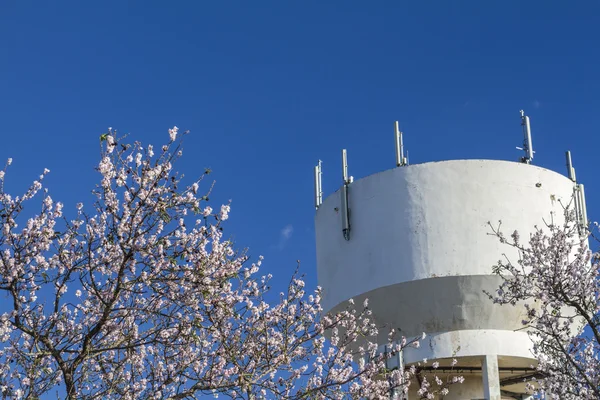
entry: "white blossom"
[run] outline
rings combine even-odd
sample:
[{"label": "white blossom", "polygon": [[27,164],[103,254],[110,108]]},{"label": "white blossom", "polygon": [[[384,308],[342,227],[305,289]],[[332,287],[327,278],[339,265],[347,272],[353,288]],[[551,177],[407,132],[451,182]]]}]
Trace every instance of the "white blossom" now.
[{"label": "white blossom", "polygon": [[[0,315],[0,389],[13,397],[45,398],[58,390],[69,392],[70,398],[98,398],[117,399],[200,398],[208,394],[228,398],[386,398],[392,390],[406,391],[410,382],[417,382],[414,365],[403,371],[385,371],[387,352],[378,353],[380,333],[365,299],[361,308],[355,309],[353,300],[338,313],[324,314],[321,302],[323,294],[320,287],[310,291],[299,272],[294,273],[280,297],[269,295],[272,274],[257,275],[264,264],[261,256],[252,261],[229,240],[223,222],[230,218],[231,202],[213,208],[202,203],[208,201],[197,182],[185,187],[172,165],[183,155],[170,144],[177,138],[178,127],[169,128],[170,142],[154,155],[154,147],[136,143],[118,146],[110,128],[97,167],[101,182],[89,185],[95,197],[92,204],[77,203],[73,215],[63,214],[63,204],[47,195],[44,180],[36,181],[19,197],[0,192],[0,209],[12,211],[0,213],[0,276],[8,302]],[[397,338],[391,331],[386,344],[396,352],[419,343],[416,339]],[[426,382],[418,389],[426,399],[447,389],[448,383],[434,387]],[[354,363],[356,352],[362,356]]]}]

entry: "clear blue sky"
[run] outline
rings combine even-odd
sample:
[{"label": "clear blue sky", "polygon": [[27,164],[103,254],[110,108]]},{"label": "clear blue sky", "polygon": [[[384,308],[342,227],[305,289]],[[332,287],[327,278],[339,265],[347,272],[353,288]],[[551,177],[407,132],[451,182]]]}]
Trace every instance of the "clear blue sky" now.
[{"label": "clear blue sky", "polygon": [[[167,129],[174,125],[191,130],[179,170],[189,175],[200,175],[205,167],[212,167],[217,183],[213,198],[217,202],[233,200],[228,229],[240,247],[250,247],[252,255],[265,254],[264,270],[274,273],[282,283],[300,258],[311,286],[315,285],[312,166],[323,158],[325,194],[333,192],[340,184],[340,148],[348,148],[351,174],[358,178],[394,166],[393,120],[400,120],[412,163],[444,159],[469,158],[517,159],[522,154],[514,148],[522,143],[518,111],[523,107],[531,117],[536,155],[535,163],[564,173],[564,150],[571,148],[579,179],[586,184],[590,219],[597,219],[600,189],[594,187],[598,156],[600,116],[599,77],[600,2],[596,1],[326,1],[228,1],[0,1],[0,106],[1,136],[0,159],[15,158],[8,179],[15,191],[37,176],[45,166],[52,171],[47,181],[54,197],[72,207],[79,199],[87,197],[95,182],[99,135],[110,126],[131,134],[131,139],[159,145],[168,138]],[[286,241],[281,233],[288,225],[294,228]]]}]

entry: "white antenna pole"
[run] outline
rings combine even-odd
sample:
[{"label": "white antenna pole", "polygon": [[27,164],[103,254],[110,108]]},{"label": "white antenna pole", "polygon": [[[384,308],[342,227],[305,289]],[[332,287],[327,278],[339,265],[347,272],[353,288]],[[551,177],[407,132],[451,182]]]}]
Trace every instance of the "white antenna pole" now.
[{"label": "white antenna pole", "polygon": [[583,184],[579,184],[580,205],[581,209],[580,208],[581,216],[581,223],[583,228],[587,229],[588,227],[587,212],[586,208],[585,195],[584,186]]},{"label": "white antenna pole", "polygon": [[319,205],[321,205],[323,200],[322,180],[322,162],[320,159],[318,163],[319,172],[318,176],[319,192],[318,191],[319,196],[318,197],[319,201]]},{"label": "white antenna pole", "polygon": [[532,143],[530,123],[529,117],[525,115],[524,111],[520,109],[521,117],[521,124],[523,128],[524,141],[522,150],[526,151],[525,152],[525,156],[520,160],[525,163],[530,164],[533,159],[534,152],[532,147]]},{"label": "white antenna pole", "polygon": [[395,133],[396,155],[396,164],[398,167],[407,165],[407,160],[404,156],[403,134],[399,128],[399,122],[395,120]]},{"label": "white antenna pole", "polygon": [[571,151],[566,151],[566,163],[568,175],[569,179],[570,179],[574,182],[576,182],[576,176],[574,167],[572,165]]},{"label": "white antenna pole", "polygon": [[318,165],[314,167],[314,180],[315,200],[315,207],[317,210],[322,203],[322,162],[323,161],[319,160]]},{"label": "white antenna pole", "polygon": [[343,149],[342,152],[342,164],[343,176],[343,180],[344,184],[347,184],[349,182],[348,171],[347,153],[346,149]]}]

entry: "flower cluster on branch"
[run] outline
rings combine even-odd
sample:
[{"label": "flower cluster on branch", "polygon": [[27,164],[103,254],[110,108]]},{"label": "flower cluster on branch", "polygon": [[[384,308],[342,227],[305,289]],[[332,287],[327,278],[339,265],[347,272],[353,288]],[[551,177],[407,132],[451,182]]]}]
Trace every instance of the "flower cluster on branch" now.
[{"label": "flower cluster on branch", "polygon": [[[93,205],[79,204],[68,218],[62,204],[53,199],[43,184],[47,170],[19,197],[5,192],[6,167],[0,175],[0,288],[7,303],[0,316],[0,392],[6,398],[36,398],[56,389],[70,399],[191,399],[211,395],[239,399],[301,399],[388,398],[405,392],[416,369],[386,370],[386,359],[419,341],[398,338],[391,334],[388,353],[378,354],[375,342],[378,332],[367,306],[357,312],[350,303],[347,309],[334,315],[324,315],[320,306],[321,290],[307,293],[301,276],[296,272],[275,305],[266,301],[271,275],[258,275],[262,259],[251,262],[245,252],[236,250],[232,242],[224,238],[222,222],[229,218],[230,204],[213,209],[207,203],[210,189],[200,196],[201,178],[186,185],[172,166],[181,155],[181,135],[176,127],[169,130],[169,142],[158,150],[138,143],[126,144],[112,129],[101,136],[102,156],[97,168],[100,175]],[[423,379],[419,394],[432,399],[436,393],[447,393],[447,382],[438,379],[432,384]],[[350,345],[358,341],[366,343],[353,351]]]},{"label": "flower cluster on branch", "polygon": [[487,294],[497,303],[525,307],[526,315],[522,322],[533,342],[533,355],[537,360],[541,379],[527,383],[531,392],[545,395],[549,399],[563,400],[588,399],[600,399],[600,283],[599,279],[600,257],[598,253],[593,253],[588,246],[589,239],[596,239],[588,227],[581,226],[572,207],[564,206],[564,215],[542,227],[537,227],[526,243],[522,242],[518,232],[506,237],[499,228],[492,228],[500,241],[518,250],[519,260],[504,259],[494,269],[495,273],[502,277],[502,283],[495,294]]}]

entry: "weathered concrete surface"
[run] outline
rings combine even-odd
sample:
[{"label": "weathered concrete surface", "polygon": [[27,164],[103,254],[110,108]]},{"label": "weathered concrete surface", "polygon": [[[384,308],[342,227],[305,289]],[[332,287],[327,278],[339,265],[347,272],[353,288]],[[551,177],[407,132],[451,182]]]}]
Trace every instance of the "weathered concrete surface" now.
[{"label": "weathered concrete surface", "polygon": [[494,354],[484,356],[482,362],[483,387],[484,397],[487,400],[501,400],[498,366],[498,357]]},{"label": "weathered concrete surface", "polygon": [[[349,187],[350,240],[346,241],[342,234],[339,191],[326,198],[316,213],[316,229],[318,280],[323,289],[323,307],[327,311],[343,306],[348,299],[354,298],[358,305],[367,297],[377,324],[399,329],[406,336],[415,336],[424,331],[430,335],[421,348],[404,353],[406,364],[423,358],[436,359],[456,356],[462,359],[496,354],[503,366],[521,366],[534,363],[530,351],[531,344],[525,332],[514,332],[521,327],[523,309],[516,307],[495,305],[484,295],[483,290],[494,291],[501,281],[492,274],[492,268],[504,254],[512,261],[518,261],[518,253],[489,234],[493,231],[487,222],[497,225],[500,219],[505,235],[517,230],[525,241],[536,225],[541,226],[551,218],[560,223],[563,217],[561,204],[568,204],[571,200],[574,185],[568,178],[544,168],[513,162],[486,160],[458,160],[421,164],[388,170],[356,181]],[[479,399],[483,397],[482,373],[470,376],[462,387],[445,399]]]},{"label": "weathered concrete surface", "polygon": [[[571,198],[573,185],[569,179],[555,172],[538,167],[514,162],[483,160],[459,160],[420,164],[388,170],[356,181],[350,185],[349,196],[351,238],[348,242],[342,237],[339,191],[326,198],[316,214],[316,235],[318,279],[324,290],[323,306],[327,311],[343,301],[374,289],[400,283],[447,276],[491,275],[492,266],[505,254],[516,260],[517,254],[490,234],[489,220],[496,225],[502,219],[504,229],[519,230],[523,238],[527,238],[535,225],[541,225],[553,212],[558,221],[562,216],[560,201],[567,205]],[[432,292],[423,292],[416,301],[428,302]],[[408,300],[399,297],[396,302]]]}]

